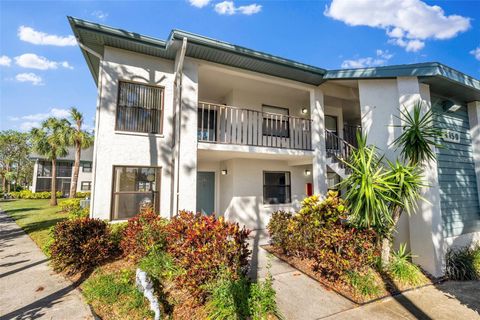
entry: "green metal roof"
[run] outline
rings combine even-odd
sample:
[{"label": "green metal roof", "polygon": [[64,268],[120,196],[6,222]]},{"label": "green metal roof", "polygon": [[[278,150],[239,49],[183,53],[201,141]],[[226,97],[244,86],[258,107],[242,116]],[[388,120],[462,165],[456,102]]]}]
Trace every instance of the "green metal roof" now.
[{"label": "green metal roof", "polygon": [[[463,73],[437,62],[354,69],[328,70],[261,52],[180,30],[172,30],[167,40],[163,40],[71,17],[67,17],[77,41],[89,49],[81,49],[96,83],[98,79],[99,64],[100,60],[97,55],[103,56],[105,46],[109,46],[173,60],[183,38],[187,38],[187,44],[186,56],[208,61],[314,85],[318,85],[329,80],[352,79],[370,79],[393,78],[401,76],[417,76],[421,82],[428,83],[432,89],[461,99],[465,101],[480,100],[480,81]],[[93,55],[90,50],[98,53]]]},{"label": "green metal roof", "polygon": [[[169,59],[173,59],[182,39],[187,38],[188,43],[186,52],[187,56],[270,75],[293,80],[314,85],[320,84],[326,70],[298,62],[216,40],[180,30],[173,30],[166,41],[138,34],[71,17],[67,18],[78,41],[99,54],[103,56],[103,46],[109,46],[128,50]],[[89,52],[82,50],[93,76],[97,81],[98,75],[99,59]]]},{"label": "green metal roof", "polygon": [[324,80],[357,79],[376,79],[412,76],[418,77],[420,82],[430,84],[432,91],[440,92],[451,97],[467,101],[480,100],[480,81],[474,78],[452,68],[437,62],[428,62],[425,63],[398,65],[379,67],[375,67],[354,69],[328,70],[324,76]]}]

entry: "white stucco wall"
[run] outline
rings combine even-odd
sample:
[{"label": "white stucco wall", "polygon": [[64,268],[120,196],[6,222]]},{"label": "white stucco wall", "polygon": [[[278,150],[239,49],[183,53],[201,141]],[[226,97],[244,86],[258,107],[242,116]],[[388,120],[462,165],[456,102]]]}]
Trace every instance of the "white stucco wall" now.
[{"label": "white stucco wall", "polygon": [[[268,223],[271,213],[279,209],[290,211],[299,209],[301,201],[306,197],[306,183],[313,183],[312,176],[306,176],[304,172],[307,167],[310,171],[312,166],[288,166],[287,161],[260,160],[258,159],[233,159],[220,163],[220,170],[225,169],[228,171],[228,175],[220,175],[220,208],[226,219],[238,222],[245,225],[251,229],[264,229]],[[263,171],[286,171],[290,172],[291,178],[291,197],[292,203],[275,205],[263,204]]]},{"label": "white stucco wall", "polygon": [[[160,211],[163,216],[170,216],[171,209],[172,137],[174,62],[114,48],[106,47],[100,69],[100,97],[96,120],[97,128],[95,133],[94,176],[95,186],[93,192],[93,199],[91,207],[91,213],[95,218],[110,219],[113,166],[118,165],[145,166],[157,166],[162,168],[161,173]],[[165,87],[164,97],[163,134],[147,134],[115,131],[115,121],[118,84],[118,80],[126,80]]]}]

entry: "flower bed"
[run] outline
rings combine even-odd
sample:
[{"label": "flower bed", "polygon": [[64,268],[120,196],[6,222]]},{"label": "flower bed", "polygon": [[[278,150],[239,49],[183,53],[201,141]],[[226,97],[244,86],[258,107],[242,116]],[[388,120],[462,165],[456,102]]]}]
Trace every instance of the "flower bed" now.
[{"label": "flower bed", "polygon": [[303,201],[301,210],[296,214],[280,211],[273,214],[269,223],[268,228],[272,241],[271,247],[266,245],[265,249],[315,279],[353,301],[361,303],[401,291],[413,287],[429,283],[429,279],[421,273],[420,269],[409,262],[409,255],[405,252],[397,252],[392,257],[392,262],[389,269],[381,271],[379,266],[380,249],[378,243],[378,236],[374,230],[366,228],[359,228],[350,224],[343,200],[338,197],[336,192],[329,192],[327,199],[321,202],[318,196],[307,198]]}]

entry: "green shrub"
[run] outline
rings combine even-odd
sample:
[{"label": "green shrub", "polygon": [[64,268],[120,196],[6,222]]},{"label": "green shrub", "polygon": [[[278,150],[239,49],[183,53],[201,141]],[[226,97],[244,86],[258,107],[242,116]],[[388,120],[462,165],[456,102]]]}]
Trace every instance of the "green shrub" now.
[{"label": "green shrub", "polygon": [[406,244],[401,244],[399,250],[393,253],[388,269],[389,273],[391,274],[394,279],[399,281],[402,283],[410,285],[416,285],[420,284],[422,279],[421,276],[422,275],[420,270],[417,266],[410,262],[412,257],[411,253],[406,251]]},{"label": "green shrub", "polygon": [[270,316],[280,316],[275,299],[276,293],[273,287],[273,279],[269,273],[264,281],[260,281],[256,283],[250,283],[246,277],[242,276],[234,281],[228,272],[224,271],[219,274],[218,280],[209,285],[208,288],[210,295],[206,304],[206,309],[209,319],[215,320],[232,319],[250,319],[254,320],[269,319]]},{"label": "green shrub", "polygon": [[249,302],[250,312],[252,319],[267,319],[267,316],[272,315],[279,317],[279,311],[276,302],[276,293],[273,287],[273,278],[269,272],[264,281],[257,282],[252,284],[250,291],[250,295]]},{"label": "green shrub", "polygon": [[76,192],[75,198],[81,198],[81,199],[89,197],[88,198],[92,197],[91,196],[91,192]]},{"label": "green shrub", "polygon": [[152,208],[143,208],[141,213],[133,218],[129,219],[126,227],[123,233],[123,237],[120,244],[121,249],[126,257],[131,260],[136,261],[146,256],[152,249],[156,249],[160,250],[166,248],[166,241],[165,228],[167,221],[154,212]]},{"label": "green shrub", "polygon": [[480,245],[477,245],[473,247],[467,247],[456,249],[451,249],[447,251],[446,258],[446,274],[450,279],[455,280],[475,280],[480,279]]},{"label": "green shrub", "polygon": [[207,294],[203,287],[217,278],[219,271],[225,269],[234,279],[246,273],[248,266],[248,257],[250,253],[247,242],[249,231],[235,223],[226,222],[223,218],[218,218],[184,211],[173,217],[167,227],[168,241],[168,251],[177,265],[186,271],[175,279],[181,288],[188,289],[193,296],[199,301],[203,301]]},{"label": "green shrub", "polygon": [[165,280],[172,280],[176,276],[182,273],[182,271],[174,262],[171,256],[165,252],[161,250],[153,250],[139,262],[139,267],[144,271],[150,276],[162,283]]},{"label": "green shrub", "polygon": [[120,248],[121,242],[122,241],[125,230],[127,227],[128,223],[126,222],[118,222],[113,223],[110,223],[109,225],[111,240],[115,247]]},{"label": "green shrub", "polygon": [[79,210],[81,209],[80,204],[80,199],[72,198],[74,199],[67,199],[63,201],[59,204],[59,209],[60,207],[61,211],[68,213],[71,211],[75,210]]},{"label": "green shrub", "polygon": [[60,209],[65,213],[68,214],[70,219],[85,218],[89,216],[89,208],[81,208],[80,203],[81,199],[77,198],[73,198],[71,199],[67,199],[63,201],[59,204]]},{"label": "green shrub", "polygon": [[115,250],[109,233],[108,223],[98,219],[83,218],[79,219],[63,221],[56,224],[53,231],[53,242],[50,248],[52,260],[52,264],[56,270],[66,270],[71,273],[88,270],[100,264],[110,257]]},{"label": "green shrub", "polygon": [[[21,190],[23,191],[15,192],[11,192],[10,194],[13,198],[18,199],[50,199],[51,197],[51,192],[36,192],[34,193],[29,190]],[[61,198],[62,196],[62,192],[58,191],[56,192],[57,198]]]},{"label": "green shrub", "polygon": [[314,263],[314,270],[326,277],[335,280],[350,270],[361,270],[373,264],[379,255],[379,250],[376,244],[376,233],[371,229],[357,229],[346,223],[345,205],[336,192],[329,192],[327,199],[320,202],[317,196],[308,198],[303,202],[302,208],[298,214],[290,215],[283,212],[277,212],[273,214],[268,225],[269,233],[274,247],[281,250],[288,255],[293,255],[303,258],[312,259]]},{"label": "green shrub", "polygon": [[373,297],[378,296],[381,291],[381,289],[376,280],[374,274],[370,271],[364,273],[360,273],[353,271],[347,273],[347,276],[351,285],[355,290],[359,294],[363,297]]}]

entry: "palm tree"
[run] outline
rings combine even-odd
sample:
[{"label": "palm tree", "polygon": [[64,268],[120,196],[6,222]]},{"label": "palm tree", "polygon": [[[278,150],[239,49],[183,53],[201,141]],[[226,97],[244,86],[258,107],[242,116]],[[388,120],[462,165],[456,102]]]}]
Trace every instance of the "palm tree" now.
[{"label": "palm tree", "polygon": [[67,137],[67,132],[70,125],[66,119],[59,119],[51,117],[42,122],[41,127],[32,129],[31,133],[33,148],[36,152],[44,156],[51,161],[52,165],[51,190],[50,206],[57,206],[56,187],[56,165],[58,157],[63,157],[67,155],[67,148],[68,144]]},{"label": "palm tree", "polygon": [[93,143],[93,136],[89,133],[82,129],[83,121],[84,121],[83,114],[76,109],[77,108],[72,107],[70,111],[70,116],[74,123],[68,130],[68,139],[69,145],[74,146],[75,150],[75,158],[73,170],[73,176],[70,191],[69,198],[75,198],[76,194],[80,164],[81,150],[90,147]]}]

